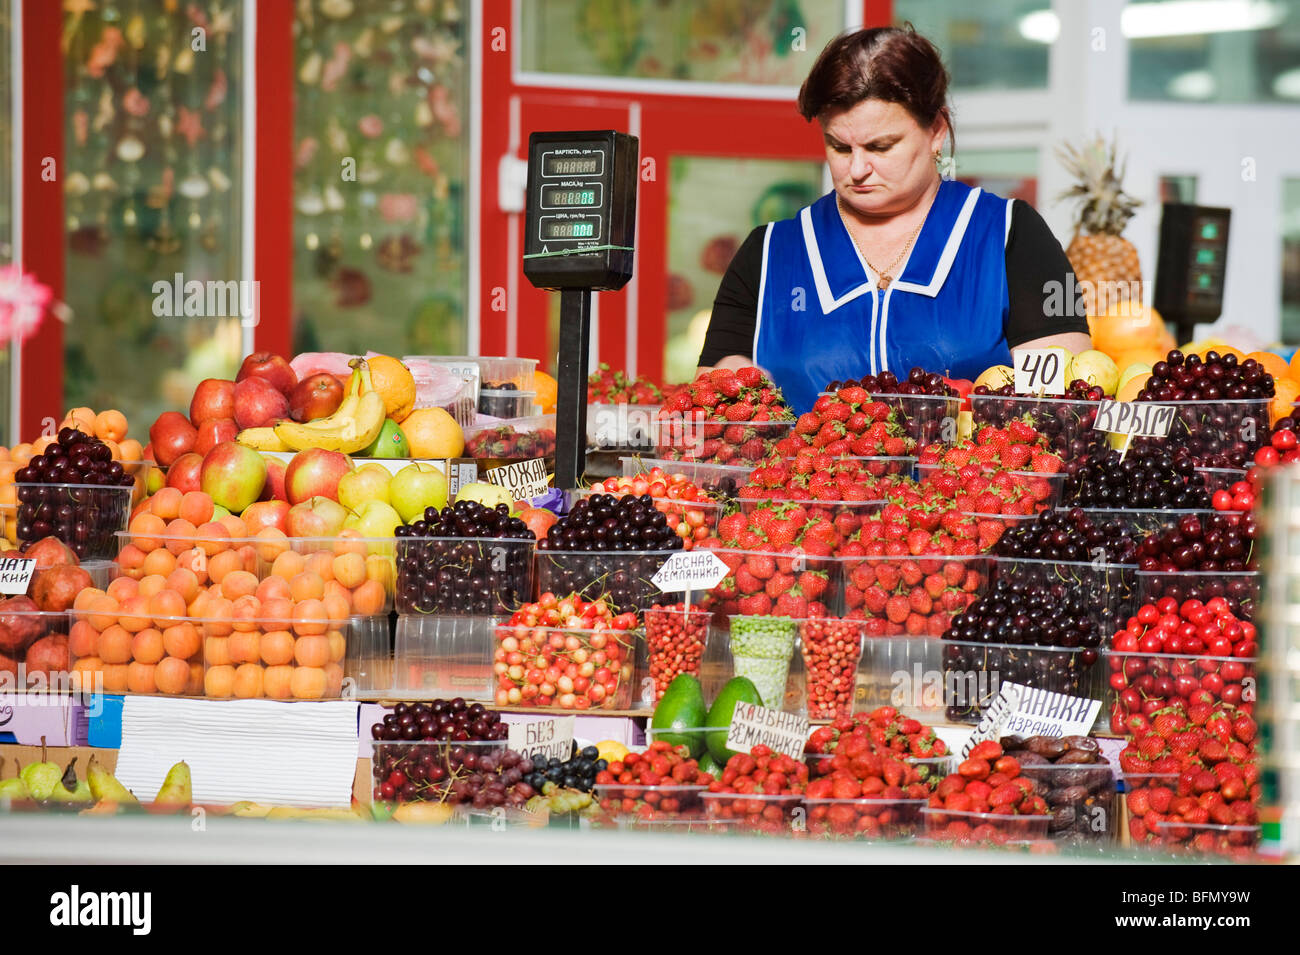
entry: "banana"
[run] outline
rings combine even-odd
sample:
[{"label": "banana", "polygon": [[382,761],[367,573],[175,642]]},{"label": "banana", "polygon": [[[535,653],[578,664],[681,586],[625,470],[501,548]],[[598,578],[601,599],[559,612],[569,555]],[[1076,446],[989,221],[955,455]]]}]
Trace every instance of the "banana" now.
[{"label": "banana", "polygon": [[338,411],[326,418],[303,424],[284,420],[274,427],[275,435],[293,450],[302,450],[312,447],[352,454],[364,449],[374,442],[382,429],[386,414],[386,409],[382,396],[372,389],[368,367],[363,359],[353,359],[353,377],[349,384],[349,393]]},{"label": "banana", "polygon": [[247,428],[239,432],[236,437],[237,443],[255,450],[270,452],[288,452],[293,450],[278,437],[273,427]]}]

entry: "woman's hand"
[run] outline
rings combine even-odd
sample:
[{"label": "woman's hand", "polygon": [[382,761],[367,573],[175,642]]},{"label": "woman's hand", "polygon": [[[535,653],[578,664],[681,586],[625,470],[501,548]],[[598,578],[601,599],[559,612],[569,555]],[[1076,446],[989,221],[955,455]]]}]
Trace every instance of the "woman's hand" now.
[{"label": "woman's hand", "polygon": [[748,367],[754,364],[751,357],[739,355],[728,355],[723,358],[714,366],[701,366],[697,368],[696,377],[715,369],[726,369],[737,370],[744,367]]},{"label": "woman's hand", "polygon": [[1016,352],[1021,349],[1034,349],[1056,347],[1066,348],[1073,355],[1092,348],[1090,337],[1083,333],[1071,332],[1048,336],[1021,343],[1012,349],[1013,359]]}]

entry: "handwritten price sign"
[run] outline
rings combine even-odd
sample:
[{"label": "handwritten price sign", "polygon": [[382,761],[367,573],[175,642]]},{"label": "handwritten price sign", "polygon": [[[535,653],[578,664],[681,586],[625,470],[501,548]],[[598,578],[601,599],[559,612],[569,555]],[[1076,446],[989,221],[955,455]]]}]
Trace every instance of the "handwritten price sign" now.
[{"label": "handwritten price sign", "polygon": [[1040,395],[1064,395],[1067,386],[1066,375],[1067,360],[1065,349],[1058,347],[1037,349],[1017,349],[1014,370],[1014,387],[1017,394]]}]

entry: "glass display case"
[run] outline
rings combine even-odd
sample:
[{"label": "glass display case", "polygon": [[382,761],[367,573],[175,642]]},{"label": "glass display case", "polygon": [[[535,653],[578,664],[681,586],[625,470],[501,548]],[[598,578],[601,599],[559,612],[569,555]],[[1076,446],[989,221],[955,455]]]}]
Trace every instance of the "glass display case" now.
[{"label": "glass display case", "polygon": [[458,354],[466,351],[467,249],[469,142],[468,4],[463,0],[347,0],[308,0],[297,4],[295,22],[293,297],[293,347],[296,352],[325,350],[361,353],[372,350],[395,354]]},{"label": "glass display case", "polygon": [[241,283],[242,193],[248,186],[242,160],[242,5],[221,0],[196,0],[181,7],[168,0],[122,0],[100,4],[65,4],[63,22],[65,150],[61,174],[65,198],[66,301],[72,316],[64,330],[64,406],[121,409],[138,433],[162,411],[187,406],[196,384],[207,377],[233,377],[241,356],[241,324],[254,321],[248,285]]}]

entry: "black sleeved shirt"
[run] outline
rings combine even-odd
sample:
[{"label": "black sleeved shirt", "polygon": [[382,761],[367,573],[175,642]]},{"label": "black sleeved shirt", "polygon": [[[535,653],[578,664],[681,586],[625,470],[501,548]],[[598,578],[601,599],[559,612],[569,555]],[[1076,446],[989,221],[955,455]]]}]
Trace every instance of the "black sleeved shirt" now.
[{"label": "black sleeved shirt", "polygon": [[[1009,348],[1046,336],[1074,332],[1089,333],[1086,319],[1075,315],[1047,316],[1043,308],[1045,283],[1058,282],[1067,289],[1076,287],[1071,267],[1063,249],[1037,211],[1024,200],[1014,200],[1005,256],[1009,303],[1004,332]],[[701,366],[712,366],[727,355],[748,356],[752,361],[766,224],[753,230],[738,250],[720,284],[699,362]]]}]

